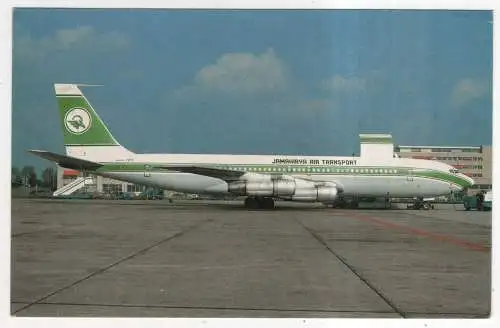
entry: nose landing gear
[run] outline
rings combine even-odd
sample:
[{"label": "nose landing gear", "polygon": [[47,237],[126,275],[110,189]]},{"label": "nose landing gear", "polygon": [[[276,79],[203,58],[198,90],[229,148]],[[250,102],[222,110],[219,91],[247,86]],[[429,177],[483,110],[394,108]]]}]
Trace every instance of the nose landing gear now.
[{"label": "nose landing gear", "polygon": [[434,209],[434,204],[424,200],[423,197],[418,197],[414,200],[413,204],[407,205],[407,209],[421,210],[421,209],[425,210]]}]

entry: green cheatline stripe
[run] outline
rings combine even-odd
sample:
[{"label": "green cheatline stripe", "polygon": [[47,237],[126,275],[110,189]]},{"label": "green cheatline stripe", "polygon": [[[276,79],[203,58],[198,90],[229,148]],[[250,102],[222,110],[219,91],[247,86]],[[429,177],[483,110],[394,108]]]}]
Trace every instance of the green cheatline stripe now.
[{"label": "green cheatline stripe", "polygon": [[437,171],[427,171],[423,172],[415,172],[413,175],[416,177],[421,177],[425,178],[441,180],[446,182],[451,183],[458,185],[462,187],[466,187],[470,186],[470,183],[466,180],[462,178],[449,174]]},{"label": "green cheatline stripe", "polygon": [[283,172],[289,172],[288,168],[290,168],[292,172],[327,172],[332,173],[336,172],[345,173],[363,173],[359,170],[365,170],[365,173],[376,174],[389,173],[407,173],[409,168],[402,167],[358,166],[327,166],[283,165],[242,164],[231,164],[185,163],[113,163],[100,163],[104,165],[99,170],[108,171],[120,170],[133,171],[143,171],[146,165],[152,166],[171,165],[177,165],[196,166],[219,169],[236,170],[245,170],[245,168],[251,168],[253,172],[278,172],[271,170],[281,168]]},{"label": "green cheatline stripe", "polygon": [[[267,165],[251,164],[247,165],[241,164],[232,165],[228,164],[223,165],[207,164],[194,164],[201,167],[206,167],[220,169],[259,173],[282,173],[318,175],[323,174],[336,175],[371,176],[409,176],[410,174],[410,169],[405,167],[363,167],[341,166],[331,167],[333,166],[315,166],[283,165],[279,166],[273,165]],[[469,186],[469,182],[462,178],[443,172],[431,170],[424,171],[412,172],[411,176],[443,181],[465,187]],[[132,164],[125,163],[121,164],[105,164],[96,171],[98,172],[145,172],[145,165],[154,166],[163,164],[157,163],[158,164],[146,163],[140,164],[136,163]],[[150,168],[148,172],[165,172],[165,169]],[[192,164],[174,164],[177,165],[194,165]]]}]

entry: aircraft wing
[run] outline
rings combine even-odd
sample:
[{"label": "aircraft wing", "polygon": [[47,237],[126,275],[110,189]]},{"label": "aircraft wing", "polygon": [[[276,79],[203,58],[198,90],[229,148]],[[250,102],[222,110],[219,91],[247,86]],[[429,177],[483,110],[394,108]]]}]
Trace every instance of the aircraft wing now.
[{"label": "aircraft wing", "polygon": [[59,166],[64,167],[69,169],[84,170],[94,170],[102,166],[102,164],[90,161],[84,160],[69,156],[59,154],[47,151],[37,150],[28,150],[28,152],[53,162],[57,162]]},{"label": "aircraft wing", "polygon": [[[242,176],[248,172],[243,171],[223,169],[208,167],[192,165],[162,165],[158,166],[156,165],[151,167],[153,168],[176,171],[181,172],[195,174],[217,178],[229,182],[239,180]],[[310,182],[316,185],[330,184],[333,181],[320,181],[313,179],[311,179],[305,176],[301,176],[296,178],[298,179]],[[285,176],[283,173],[269,172],[270,173],[252,173],[256,175],[268,176],[272,176],[277,178],[281,178]],[[340,189],[338,190],[343,190],[343,186],[339,183],[335,181],[335,185]]]},{"label": "aircraft wing", "polygon": [[202,175],[221,179],[227,181],[232,181],[237,180],[247,172],[242,171],[222,169],[201,166],[185,165],[187,166],[171,165],[162,165],[160,166],[154,165],[153,168],[160,169],[169,170],[187,173]]}]

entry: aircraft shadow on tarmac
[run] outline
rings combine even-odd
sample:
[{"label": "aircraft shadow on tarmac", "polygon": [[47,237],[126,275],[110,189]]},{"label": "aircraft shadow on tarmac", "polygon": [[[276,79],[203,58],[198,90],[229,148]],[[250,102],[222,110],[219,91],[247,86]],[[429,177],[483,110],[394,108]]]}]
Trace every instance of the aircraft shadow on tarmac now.
[{"label": "aircraft shadow on tarmac", "polygon": [[[278,202],[274,209],[253,209],[245,208],[242,201],[225,201],[180,200],[171,202],[154,200],[149,201],[145,200],[138,201],[134,200],[101,200],[79,199],[31,199],[30,201],[45,203],[52,203],[72,205],[80,205],[87,204],[91,206],[140,206],[147,210],[169,209],[176,210],[187,210],[194,211],[208,208],[231,211],[246,211],[250,212],[275,211],[302,211],[307,210],[324,211],[328,210],[334,212],[338,210],[344,211],[369,210],[377,211],[406,210],[406,206],[386,208],[382,206],[361,206],[357,209],[353,208],[333,208],[321,205],[305,204],[294,204]],[[421,212],[421,211],[409,209],[413,212]]]}]

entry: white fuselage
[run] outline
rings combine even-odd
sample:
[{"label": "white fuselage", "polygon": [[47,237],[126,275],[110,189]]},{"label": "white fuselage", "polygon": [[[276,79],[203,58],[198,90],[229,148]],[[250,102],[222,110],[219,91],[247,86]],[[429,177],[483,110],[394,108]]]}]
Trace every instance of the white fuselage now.
[{"label": "white fuselage", "polygon": [[453,191],[461,190],[468,183],[472,184],[473,180],[462,174],[450,172],[451,166],[437,161],[396,158],[374,162],[362,157],[302,156],[260,155],[214,155],[192,154],[137,154],[124,152],[122,148],[115,151],[108,147],[85,147],[85,153],[78,154],[78,149],[68,149],[68,154],[90,160],[98,161],[105,164],[103,170],[98,170],[97,174],[107,177],[139,184],[152,185],[169,190],[192,193],[228,194],[228,183],[222,179],[196,174],[162,170],[149,170],[149,166],[166,164],[195,165],[247,172],[240,178],[248,180],[256,179],[273,174],[280,174],[315,181],[331,181],[341,186],[344,195],[371,196],[412,197],[416,196],[431,197],[442,195],[448,195]]}]

